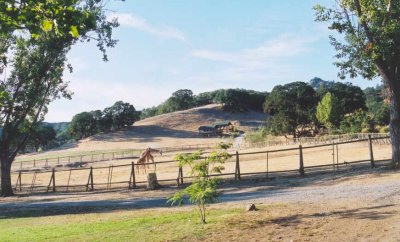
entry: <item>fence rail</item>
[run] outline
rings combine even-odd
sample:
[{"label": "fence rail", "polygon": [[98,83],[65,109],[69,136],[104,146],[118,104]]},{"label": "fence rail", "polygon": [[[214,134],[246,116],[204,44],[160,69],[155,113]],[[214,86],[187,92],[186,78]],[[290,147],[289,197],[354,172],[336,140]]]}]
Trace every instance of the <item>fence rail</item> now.
[{"label": "fence rail", "polygon": [[[375,167],[389,160],[389,152],[374,151],[374,146],[378,145],[384,149],[390,150],[390,146],[383,146],[390,137],[369,137],[365,139],[341,142],[335,143],[310,146],[300,145],[294,148],[279,149],[255,152],[237,152],[231,153],[231,158],[225,162],[226,170],[221,174],[211,175],[229,179],[240,180],[244,177],[267,177],[294,175],[303,175],[318,171],[325,171],[334,172],[344,167],[360,165]],[[57,192],[107,190],[116,188],[125,189],[134,189],[144,185],[147,181],[146,176],[137,171],[144,169],[133,162],[127,164],[73,168],[68,169],[62,168],[54,168],[50,170],[24,171],[25,170],[12,171],[12,177],[16,193]],[[156,162],[146,168],[156,173],[160,184],[168,185],[175,184],[179,186],[191,181],[193,177],[185,176],[189,171],[179,166],[178,161],[168,161]],[[358,149],[363,155],[357,160],[352,159],[353,154]],[[347,145],[360,144],[356,147]]]},{"label": "fence rail", "polygon": [[338,143],[347,141],[362,140],[368,139],[369,135],[372,138],[383,138],[388,137],[388,133],[355,133],[353,134],[327,135],[318,137],[308,137],[292,138],[288,138],[284,140],[269,140],[258,142],[238,144],[237,147],[241,149],[246,148],[252,148],[285,145],[308,144],[330,144],[334,142]]},{"label": "fence rail", "polygon": [[[74,167],[79,166],[83,164],[122,159],[134,158],[139,156],[140,149],[128,149],[126,150],[107,152],[93,152],[86,154],[63,156],[58,156],[45,158],[31,159],[19,159],[17,158],[12,167],[13,170],[20,170],[43,167],[48,169],[61,166]],[[370,135],[373,139],[387,137],[387,134],[373,133],[357,133],[353,134],[335,135],[330,135],[318,137],[303,137],[299,138],[275,141],[267,141],[254,143],[244,142],[237,143],[233,148],[239,150],[253,148],[257,148],[284,145],[309,144],[330,144],[334,142],[338,143],[342,142],[358,140],[366,140]],[[186,145],[160,148],[164,153],[173,152],[177,152],[199,150],[209,150],[215,148],[216,144],[196,144],[192,145]],[[382,142],[385,142],[383,138]]]}]

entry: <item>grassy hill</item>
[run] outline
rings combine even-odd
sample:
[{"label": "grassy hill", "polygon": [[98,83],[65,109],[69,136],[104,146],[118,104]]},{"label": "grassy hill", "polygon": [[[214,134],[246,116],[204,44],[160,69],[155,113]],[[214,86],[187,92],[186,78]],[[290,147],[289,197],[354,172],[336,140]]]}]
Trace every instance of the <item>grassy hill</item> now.
[{"label": "grassy hill", "polygon": [[268,115],[260,112],[251,111],[243,113],[231,113],[223,111],[220,105],[213,104],[205,106],[182,111],[165,114],[145,119],[137,122],[133,125],[127,128],[118,131],[98,134],[76,142],[63,145],[55,150],[51,150],[45,153],[51,154],[56,153],[63,154],[101,150],[102,151],[108,150],[131,149],[142,149],[149,146],[157,148],[181,146],[201,144],[214,144],[222,140],[217,137],[207,138],[199,137],[197,131],[198,127],[202,125],[210,125],[216,121],[230,121],[236,123],[240,130],[247,131],[254,129],[263,124]]}]

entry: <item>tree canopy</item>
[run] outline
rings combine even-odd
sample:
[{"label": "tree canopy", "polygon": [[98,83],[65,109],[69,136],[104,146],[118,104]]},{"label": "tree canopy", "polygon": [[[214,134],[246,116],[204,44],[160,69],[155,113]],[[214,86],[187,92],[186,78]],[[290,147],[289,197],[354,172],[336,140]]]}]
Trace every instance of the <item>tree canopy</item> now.
[{"label": "tree canopy", "polygon": [[319,103],[318,103],[316,111],[316,116],[319,122],[323,123],[327,128],[332,128],[338,126],[341,119],[342,118],[339,109],[340,109],[340,105],[339,101],[334,95],[329,92],[325,94],[325,95]]},{"label": "tree canopy", "polygon": [[79,113],[74,116],[68,128],[69,135],[75,139],[83,139],[98,133],[121,129],[121,128],[132,125],[136,121],[139,119],[139,112],[135,109],[133,105],[122,101],[118,101],[111,106],[104,109],[103,111],[99,110],[92,111]]},{"label": "tree canopy", "polygon": [[294,137],[301,136],[305,127],[312,123],[314,116],[315,108],[317,100],[315,91],[309,84],[302,82],[293,82],[288,84],[275,86],[265,102],[264,107],[265,112],[273,116],[268,121],[269,128],[273,134],[284,134],[288,133],[293,135]]},{"label": "tree canopy", "polygon": [[335,8],[329,8],[318,5],[314,7],[316,11],[316,21],[329,23],[329,28],[339,34],[335,36],[330,36],[331,43],[335,48],[337,53],[335,56],[337,60],[335,64],[339,69],[338,77],[343,78],[347,76],[353,78],[359,75],[367,79],[378,77],[382,78],[384,84],[386,95],[390,103],[390,131],[392,147],[392,161],[394,166],[400,166],[400,71],[400,24],[400,2],[391,0],[372,1],[358,0],[338,0]]},{"label": "tree canopy", "polygon": [[0,40],[2,44],[0,50],[0,69],[9,68],[6,77],[0,81],[0,89],[3,90],[5,99],[1,106],[0,112],[3,129],[0,142],[1,178],[1,195],[6,196],[13,194],[11,184],[10,173],[11,165],[19,151],[27,144],[39,122],[43,119],[47,111],[48,104],[59,97],[70,98],[72,94],[67,90],[68,83],[63,80],[63,73],[66,67],[71,69],[67,62],[67,54],[71,47],[79,40],[86,41],[95,40],[99,49],[104,53],[104,59],[108,58],[105,54],[106,47],[112,47],[116,44],[116,40],[112,39],[112,29],[118,26],[116,20],[107,20],[104,9],[104,2],[95,0],[72,0],[68,1],[32,0],[27,1],[17,0],[6,0],[0,2]]}]

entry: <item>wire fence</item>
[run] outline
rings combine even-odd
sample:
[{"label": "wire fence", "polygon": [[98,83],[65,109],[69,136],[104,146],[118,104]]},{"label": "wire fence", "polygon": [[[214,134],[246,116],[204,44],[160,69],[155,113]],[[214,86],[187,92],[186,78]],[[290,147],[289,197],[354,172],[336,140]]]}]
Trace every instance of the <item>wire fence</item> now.
[{"label": "wire fence", "polygon": [[[26,170],[40,168],[55,168],[64,166],[71,167],[79,167],[83,165],[98,162],[110,161],[121,159],[128,159],[137,158],[142,150],[134,149],[127,149],[125,150],[106,152],[92,152],[85,154],[40,158],[28,159],[16,159],[12,166],[12,170]],[[373,133],[354,133],[356,134],[329,135],[318,137],[305,137],[282,140],[269,140],[261,142],[251,143],[244,140],[240,142],[236,142],[233,147],[234,149],[239,150],[254,148],[259,148],[273,146],[278,146],[302,144],[324,144],[336,142],[337,143],[349,141],[367,139],[369,135],[373,138],[381,138],[387,137],[387,134]],[[217,143],[210,143],[206,144],[196,144],[158,148],[165,153],[188,152],[196,150],[210,150],[215,148]],[[388,142],[385,138],[380,142]]]},{"label": "wire fence", "polygon": [[[231,153],[231,158],[225,162],[225,170],[220,174],[213,175],[225,179],[240,180],[246,177],[251,178],[269,178],[278,176],[301,175],[324,171],[331,172],[351,168],[358,165],[375,167],[390,161],[390,137],[375,137],[369,136],[365,139],[352,140],[335,143],[306,146],[301,145],[297,147],[254,152],[242,152],[238,151]],[[93,166],[78,168],[58,167],[48,170],[44,169],[33,171],[18,170],[12,172],[12,181],[16,193],[23,194],[47,192],[63,192],[120,189],[133,189],[146,186],[147,180],[147,172],[156,173],[160,185],[181,185],[192,181],[188,168],[179,166],[177,161],[166,161],[156,162],[144,167],[133,162],[122,164],[111,164],[107,166]]]},{"label": "wire fence", "polygon": [[[284,139],[286,140],[278,139],[267,140],[259,142],[246,142],[242,144],[239,144],[235,147],[240,149],[255,148],[273,146],[277,146],[303,144],[327,144],[335,142],[336,143],[366,139],[370,136],[373,138],[382,138],[389,137],[387,133],[354,133],[352,134],[328,135],[321,136],[317,137],[310,137],[288,138]],[[382,142],[389,142],[388,140],[382,139],[381,143]]]},{"label": "wire fence", "polygon": [[61,156],[33,159],[18,159],[13,163],[12,170],[26,170],[34,168],[50,168],[67,166],[68,167],[78,167],[84,164],[106,161],[111,161],[121,159],[125,159],[138,157],[140,151],[136,149],[128,149],[130,150],[125,150],[110,152],[96,152],[85,154]]}]

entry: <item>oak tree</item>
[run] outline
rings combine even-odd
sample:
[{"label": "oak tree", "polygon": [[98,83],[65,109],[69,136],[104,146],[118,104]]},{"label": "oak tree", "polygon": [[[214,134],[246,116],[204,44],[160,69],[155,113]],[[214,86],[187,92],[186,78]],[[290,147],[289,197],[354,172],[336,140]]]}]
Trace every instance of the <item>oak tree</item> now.
[{"label": "oak tree", "polygon": [[400,1],[388,0],[373,1],[369,0],[338,0],[335,8],[328,8],[317,4],[314,8],[316,11],[316,21],[325,22],[329,23],[329,29],[336,31],[338,35],[334,36],[330,36],[331,43],[335,48],[337,52],[336,56],[337,60],[335,64],[339,69],[339,76],[344,79],[347,75],[352,78],[359,76],[359,75],[367,79],[372,79],[378,77],[382,79],[390,105],[390,133],[392,144],[392,162],[394,166],[398,167],[400,163],[400,55]]},{"label": "oak tree", "polygon": [[39,121],[43,120],[48,104],[59,97],[71,98],[71,93],[67,90],[68,83],[63,80],[63,72],[67,65],[67,60],[66,56],[71,47],[79,40],[84,41],[94,40],[106,59],[105,51],[107,47],[112,47],[116,44],[116,40],[112,39],[112,30],[119,25],[116,20],[107,20],[103,2],[98,0],[74,0],[62,1],[40,0],[5,0],[0,2],[0,54],[1,60],[0,67],[8,67],[7,76],[0,81],[0,87],[6,94],[0,110],[0,122],[3,128],[0,140],[1,184],[1,196],[8,196],[13,195],[11,183],[11,166],[16,156],[29,140]]}]

